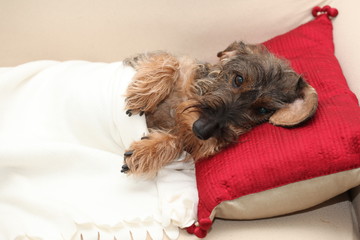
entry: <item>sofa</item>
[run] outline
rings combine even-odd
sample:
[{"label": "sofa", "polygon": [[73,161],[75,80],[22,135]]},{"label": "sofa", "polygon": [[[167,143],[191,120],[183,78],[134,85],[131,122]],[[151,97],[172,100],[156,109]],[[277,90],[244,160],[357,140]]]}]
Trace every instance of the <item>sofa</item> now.
[{"label": "sofa", "polygon": [[[311,13],[312,7],[329,5],[339,10],[339,15],[333,19],[335,52],[350,88],[360,100],[360,72],[358,66],[360,51],[357,12],[360,8],[360,2],[356,0],[332,0],[300,1],[281,0],[265,1],[261,0],[220,2],[212,0],[208,1],[167,1],[163,0],[147,1],[113,0],[104,1],[96,0],[61,1],[49,0],[37,0],[25,1],[0,1],[0,53],[0,67],[9,67],[36,60],[47,59],[62,61],[76,59],[98,62],[109,62],[118,61],[136,53],[160,49],[169,51],[179,55],[188,55],[204,61],[216,62],[216,53],[235,40],[240,40],[252,43],[260,43],[278,35],[285,33],[313,19]],[[302,239],[351,240],[360,239],[360,187],[355,187],[315,206],[284,215],[257,219],[234,220],[215,218],[206,239],[255,239],[284,239],[291,240]],[[179,239],[197,239],[195,235],[188,234],[186,230],[182,230]]]}]

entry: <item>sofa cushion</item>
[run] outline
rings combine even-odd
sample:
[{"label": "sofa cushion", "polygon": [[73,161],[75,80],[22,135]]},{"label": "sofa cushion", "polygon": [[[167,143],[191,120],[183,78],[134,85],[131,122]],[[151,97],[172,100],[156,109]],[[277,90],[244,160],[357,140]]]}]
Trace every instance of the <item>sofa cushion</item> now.
[{"label": "sofa cushion", "polygon": [[197,183],[199,194],[198,217],[198,223],[187,230],[199,237],[204,237],[211,226],[212,220],[216,217],[231,219],[254,219],[280,215],[297,211],[316,205],[349,189],[360,184],[360,110],[356,96],[350,91],[334,53],[334,48],[332,32],[333,28],[329,13],[325,14],[315,12],[316,19],[289,32],[274,38],[264,43],[267,48],[276,55],[288,59],[295,70],[299,73],[317,90],[319,97],[319,103],[318,110],[314,117],[306,124],[297,128],[291,129],[276,127],[270,124],[264,124],[241,136],[238,143],[215,156],[197,163],[196,167]]}]

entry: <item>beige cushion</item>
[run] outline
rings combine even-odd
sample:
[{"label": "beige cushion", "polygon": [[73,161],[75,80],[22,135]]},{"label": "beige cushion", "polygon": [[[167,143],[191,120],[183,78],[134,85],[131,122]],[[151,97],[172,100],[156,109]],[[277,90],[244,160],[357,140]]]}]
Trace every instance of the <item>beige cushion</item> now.
[{"label": "beige cushion", "polygon": [[60,1],[52,0],[34,0],[18,2],[14,1],[0,1],[0,13],[1,42],[0,51],[2,55],[0,65],[12,65],[37,59],[54,59],[58,60],[73,59],[84,59],[94,61],[116,61],[132,54],[145,51],[161,49],[168,50],[176,53],[189,55],[204,60],[214,60],[218,51],[223,49],[231,42],[235,40],[243,40],[253,42],[261,42],[274,36],[289,30],[312,19],[310,12],[312,7],[317,4],[330,1],[317,1],[299,0],[295,2],[287,0],[276,0],[270,1],[258,0],[246,1],[230,0],[225,3],[214,0],[199,1],[165,0],[140,1],[124,0],[96,0],[92,1],[82,0],[64,0]]},{"label": "beige cushion", "polygon": [[359,22],[359,18],[358,14],[360,9],[360,1],[356,0],[335,0],[332,5],[338,8],[339,12],[339,16],[334,20],[334,31],[335,53],[339,61],[350,88],[357,96],[358,99],[360,99],[360,70],[359,66],[360,58],[360,45],[359,43],[360,39]]},{"label": "beige cushion", "polygon": [[[353,220],[353,210],[347,194],[343,194],[320,205],[311,209],[294,214],[273,218],[251,221],[233,221],[216,219],[213,225],[213,228],[205,238],[207,240],[267,240],[346,240],[352,240],[359,239],[359,230]],[[196,240],[197,238],[182,231],[179,240]]]},{"label": "beige cushion", "polygon": [[52,0],[34,0],[30,1],[0,1],[0,53],[0,66],[11,66],[34,60],[43,59],[61,60],[80,59],[95,61],[117,61],[135,53],[159,49],[172,51],[177,54],[191,55],[202,60],[211,61],[215,60],[217,51],[221,50],[234,40],[242,40],[250,42],[262,42],[272,37],[292,29],[312,19],[310,12],[313,6],[329,4],[334,7],[338,7],[340,14],[334,22],[335,28],[335,36],[336,52],[351,88],[360,96],[360,72],[357,67],[360,57],[360,46],[358,42],[360,31],[355,31],[357,21],[357,12],[360,7],[360,2],[356,0],[316,0],[312,1],[304,0],[291,1],[287,0],[256,0],[248,1],[230,0],[225,3],[214,0],[201,1],[163,0],[142,1],[122,0],[96,0],[92,1],[82,0],[64,0],[60,1]]}]

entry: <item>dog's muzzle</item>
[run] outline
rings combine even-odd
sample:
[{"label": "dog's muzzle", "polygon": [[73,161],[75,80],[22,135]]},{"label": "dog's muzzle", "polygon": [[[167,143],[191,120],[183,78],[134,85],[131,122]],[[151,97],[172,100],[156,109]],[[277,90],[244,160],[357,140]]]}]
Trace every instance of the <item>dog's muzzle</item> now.
[{"label": "dog's muzzle", "polygon": [[193,124],[192,130],[197,137],[202,140],[206,140],[215,135],[218,131],[220,127],[218,123],[215,121],[209,121],[201,118],[196,121]]}]

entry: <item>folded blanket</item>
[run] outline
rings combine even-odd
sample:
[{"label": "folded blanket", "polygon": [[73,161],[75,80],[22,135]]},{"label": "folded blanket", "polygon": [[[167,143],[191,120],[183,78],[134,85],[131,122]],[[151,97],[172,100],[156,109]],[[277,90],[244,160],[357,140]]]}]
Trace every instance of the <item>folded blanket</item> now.
[{"label": "folded blanket", "polygon": [[163,239],[163,229],[170,239],[178,238],[178,228],[190,226],[195,220],[197,204],[197,193],[193,164],[181,162],[181,158],[160,171],[155,179],[149,180],[123,175],[120,171],[123,161],[123,152],[133,140],[137,140],[147,133],[145,117],[136,116],[128,117],[124,110],[124,92],[135,71],[119,62],[110,64],[79,61],[58,62],[54,61],[36,61],[12,68],[0,68],[0,239],[13,239],[32,238],[49,240],[66,239],[97,239],[99,234],[101,239],[140,239],[146,239],[147,232],[154,239]]}]

